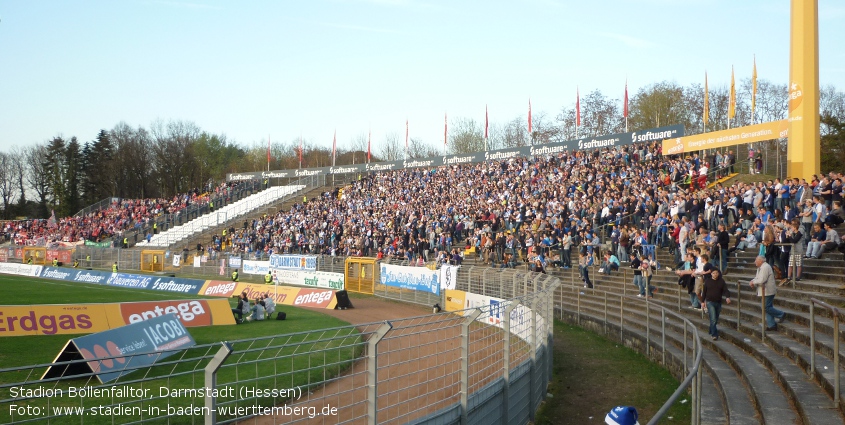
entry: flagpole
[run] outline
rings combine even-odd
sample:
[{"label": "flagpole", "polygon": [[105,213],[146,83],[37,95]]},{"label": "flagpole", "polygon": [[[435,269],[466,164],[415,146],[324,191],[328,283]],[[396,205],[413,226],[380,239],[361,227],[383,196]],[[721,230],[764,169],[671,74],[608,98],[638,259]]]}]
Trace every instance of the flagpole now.
[{"label": "flagpole", "polygon": [[269,133],[268,135],[268,150],[267,161],[268,159],[267,165],[267,169],[268,173],[270,171],[270,167],[271,155],[270,156],[271,148],[271,139]]},{"label": "flagpole", "polygon": [[489,136],[488,132],[489,124],[489,119],[487,105],[485,105],[485,126],[484,135],[485,151],[489,150]]},{"label": "flagpole", "polygon": [[577,86],[576,88],[576,108],[575,129],[575,136],[576,140],[578,138],[578,134],[580,117],[580,96]]},{"label": "flagpole", "polygon": [[627,78],[626,76],[625,89],[624,104],[625,126],[625,131],[627,134],[628,130],[628,117],[629,113],[628,106],[628,95],[627,82]]}]

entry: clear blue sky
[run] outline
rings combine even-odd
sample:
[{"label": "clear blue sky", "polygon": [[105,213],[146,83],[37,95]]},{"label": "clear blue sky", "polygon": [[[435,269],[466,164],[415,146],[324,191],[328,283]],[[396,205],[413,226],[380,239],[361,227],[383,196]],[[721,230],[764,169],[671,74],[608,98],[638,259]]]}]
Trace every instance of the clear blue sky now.
[{"label": "clear blue sky", "polygon": [[[110,129],[120,121],[147,127],[155,118],[193,121],[206,131],[224,134],[245,147],[266,142],[269,133],[275,143],[303,137],[311,143],[329,147],[336,128],[340,147],[349,146],[351,138],[372,129],[373,147],[391,131],[404,136],[406,118],[410,121],[410,135],[442,148],[444,112],[453,117],[472,117],[483,123],[486,103],[492,122],[503,123],[526,113],[529,96],[535,113],[544,112],[552,119],[563,105],[574,105],[576,85],[582,94],[597,89],[621,100],[626,77],[631,95],[643,86],[667,79],[683,84],[701,82],[706,69],[711,87],[728,84],[732,64],[739,79],[749,77],[755,53],[759,78],[786,84],[788,76],[789,0],[704,0],[578,1],[554,0],[488,1],[392,0],[224,1],[212,0],[30,1],[0,0],[0,151],[46,141],[56,135],[92,140],[101,128]],[[820,0],[820,81],[845,90],[845,4],[840,0]]]}]

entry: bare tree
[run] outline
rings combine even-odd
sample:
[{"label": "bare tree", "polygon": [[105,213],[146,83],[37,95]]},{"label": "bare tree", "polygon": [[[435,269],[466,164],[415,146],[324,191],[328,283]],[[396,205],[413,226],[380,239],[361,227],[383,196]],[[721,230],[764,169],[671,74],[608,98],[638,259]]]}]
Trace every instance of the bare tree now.
[{"label": "bare tree", "polygon": [[830,135],[836,132],[836,127],[831,125],[831,123],[840,123],[845,122],[845,93],[836,90],[835,86],[830,85],[820,88],[820,116],[829,118],[821,121],[821,136]]},{"label": "bare tree", "polygon": [[38,202],[38,209],[35,213],[37,217],[43,218],[47,218],[49,211],[47,205],[50,192],[48,174],[45,165],[47,162],[47,150],[45,145],[40,144],[26,148],[25,147],[26,167],[25,179],[27,183],[35,192]]},{"label": "bare tree", "polygon": [[190,189],[190,178],[197,168],[193,166],[193,157],[192,150],[194,142],[198,139],[201,132],[198,126],[191,122],[181,121],[170,121],[166,123],[160,120],[155,120],[150,127],[154,157],[154,164],[157,178],[162,195],[169,196],[185,192]]},{"label": "bare tree", "polygon": [[527,145],[528,139],[527,130],[524,117],[520,116],[513,119],[505,125],[501,134],[501,148],[509,148],[523,146]]},{"label": "bare tree", "polygon": [[11,214],[10,207],[12,199],[17,195],[17,183],[15,178],[14,161],[10,154],[0,152],[0,200],[2,200],[3,208],[3,217],[7,219],[11,218]]},{"label": "bare tree", "polygon": [[545,112],[535,112],[533,115],[533,129],[532,139],[534,144],[543,144],[553,142],[559,140],[561,131],[559,127],[556,126],[553,120],[549,119]]},{"label": "bare tree", "polygon": [[409,158],[414,159],[427,158],[436,156],[440,155],[437,149],[430,145],[425,143],[419,138],[409,138]]},{"label": "bare tree", "polygon": [[449,147],[451,152],[455,154],[460,154],[480,151],[484,149],[483,130],[481,126],[472,119],[466,118],[459,118],[450,123]]},{"label": "bare tree", "polygon": [[387,161],[393,161],[403,159],[405,152],[404,146],[400,145],[400,137],[398,133],[394,132],[388,134],[380,145],[378,149],[380,159]]},{"label": "bare tree", "polygon": [[366,162],[367,151],[368,145],[368,133],[360,133],[352,138],[350,142],[350,149],[352,156],[352,164]]},{"label": "bare tree", "polygon": [[19,192],[18,205],[19,214],[23,215],[24,210],[27,202],[26,197],[26,187],[25,183],[26,171],[26,150],[17,146],[11,149],[10,156],[12,160],[13,172],[13,178],[17,186]]}]

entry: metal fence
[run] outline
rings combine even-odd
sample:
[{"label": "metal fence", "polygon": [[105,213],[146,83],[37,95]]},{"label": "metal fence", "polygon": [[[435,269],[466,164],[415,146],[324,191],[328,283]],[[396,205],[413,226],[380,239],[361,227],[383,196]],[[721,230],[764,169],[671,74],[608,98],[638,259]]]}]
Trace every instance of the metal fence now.
[{"label": "metal fence", "polygon": [[[560,281],[547,275],[528,275],[510,270],[491,273],[465,267],[457,272],[457,288],[464,290],[488,289],[492,296],[508,295],[508,299],[495,299],[467,310],[284,335],[201,345],[175,353],[150,367],[123,367],[123,376],[101,385],[95,373],[78,371],[85,364],[97,371],[100,366],[131,365],[130,355],[105,355],[95,360],[57,362],[51,366],[66,367],[70,375],[63,378],[40,379],[49,364],[0,369],[0,410],[11,415],[0,415],[0,423],[226,423],[243,422],[259,424],[298,423],[414,423],[423,424],[528,423],[546,394],[545,389],[551,375],[553,294]],[[484,275],[489,281],[479,282],[477,276]],[[79,396],[80,391],[88,391],[88,396]]]}]

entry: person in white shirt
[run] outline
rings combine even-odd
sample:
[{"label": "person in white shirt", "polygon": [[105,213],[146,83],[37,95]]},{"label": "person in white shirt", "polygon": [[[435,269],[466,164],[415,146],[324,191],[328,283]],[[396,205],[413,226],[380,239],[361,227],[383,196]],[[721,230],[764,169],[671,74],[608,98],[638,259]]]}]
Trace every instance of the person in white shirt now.
[{"label": "person in white shirt", "polygon": [[272,315],[275,311],[275,302],[268,292],[264,294],[265,310],[268,318],[272,316]]},{"label": "person in white shirt", "polygon": [[765,297],[766,327],[766,331],[777,331],[777,326],[775,319],[781,324],[785,319],[785,312],[779,310],[773,307],[773,303],[777,290],[774,273],[771,267],[766,261],[765,256],[757,256],[755,260],[755,264],[758,269],[755,278],[749,282],[752,289],[757,287],[757,296]]}]

